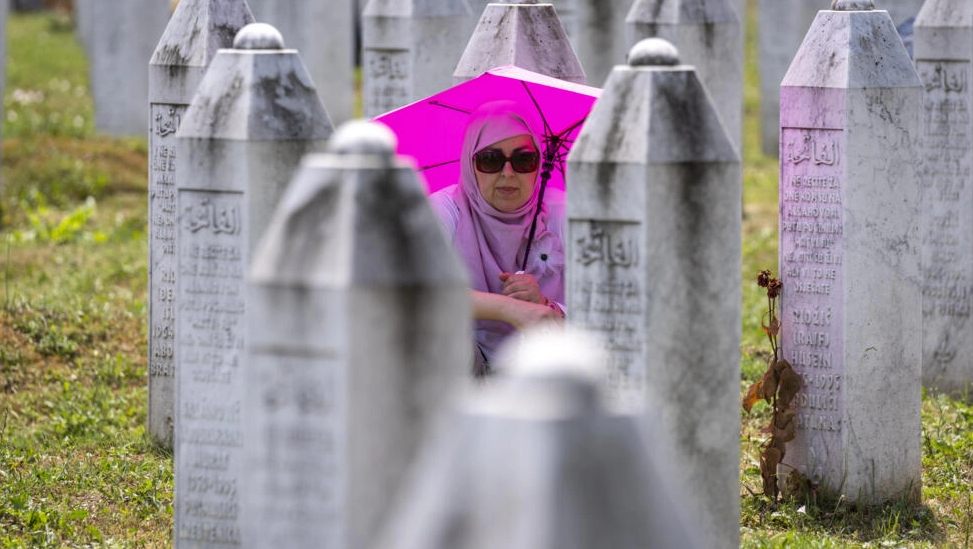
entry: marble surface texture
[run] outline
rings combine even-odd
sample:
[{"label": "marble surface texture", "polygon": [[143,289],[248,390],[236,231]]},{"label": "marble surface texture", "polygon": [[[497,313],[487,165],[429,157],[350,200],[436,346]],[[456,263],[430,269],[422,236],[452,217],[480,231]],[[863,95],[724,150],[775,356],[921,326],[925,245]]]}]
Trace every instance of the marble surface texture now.
[{"label": "marble surface texture", "polygon": [[149,217],[149,278],[148,293],[150,297],[148,333],[148,431],[157,442],[171,448],[175,413],[175,363],[173,354],[176,311],[173,305],[173,294],[178,276],[176,242],[175,134],[207,67],[219,48],[231,47],[237,31],[254,21],[245,0],[183,0],[171,18],[149,62]]},{"label": "marble surface texture", "polygon": [[887,12],[881,11],[823,11],[816,17],[781,86],[781,132],[780,267],[783,286],[780,318],[788,336],[781,339],[781,352],[805,382],[796,400],[797,439],[787,444],[786,461],[827,493],[866,503],[918,498],[921,479],[920,419],[921,281],[920,277],[919,128],[921,82]]},{"label": "marble surface texture", "polygon": [[923,229],[923,382],[926,387],[959,396],[965,394],[973,383],[973,276],[973,125],[970,110],[973,105],[973,92],[970,67],[973,62],[973,4],[957,0],[930,0],[924,4],[914,26],[915,63],[923,83],[922,124],[922,167],[920,171]]},{"label": "marble surface texture", "polygon": [[[470,371],[472,325],[466,272],[442,231],[411,165],[393,158],[391,143],[385,151],[335,150],[305,157],[254,255],[248,276],[251,300],[249,357],[250,368],[244,394],[247,478],[243,485],[244,536],[250,547],[370,547],[428,427]],[[347,126],[339,128],[334,140],[340,141]]]},{"label": "marble surface texture", "polygon": [[[738,547],[739,515],[739,363],[741,171],[739,155],[692,66],[680,65],[616,66],[569,156],[567,304],[572,324],[598,335],[609,354],[607,373],[612,407],[620,412],[642,414],[658,435],[651,452],[663,475],[686,487],[687,502],[704,547],[731,548]],[[706,394],[706,407],[684,406]]]},{"label": "marble surface texture", "polygon": [[[244,433],[242,421],[247,319],[250,312],[244,279],[250,255],[293,171],[305,153],[320,148],[332,132],[330,122],[297,51],[283,49],[225,49],[216,54],[187,111],[176,137],[177,237],[178,277],[175,296],[176,324],[177,419],[175,437],[175,547],[214,548],[242,543],[241,508]],[[251,25],[240,31],[242,35],[257,25]]]},{"label": "marble surface texture", "polygon": [[575,83],[586,83],[585,74],[553,6],[549,4],[488,4],[483,13],[453,73],[453,83],[457,84],[472,79],[492,68],[505,65],[513,65],[536,72]]}]

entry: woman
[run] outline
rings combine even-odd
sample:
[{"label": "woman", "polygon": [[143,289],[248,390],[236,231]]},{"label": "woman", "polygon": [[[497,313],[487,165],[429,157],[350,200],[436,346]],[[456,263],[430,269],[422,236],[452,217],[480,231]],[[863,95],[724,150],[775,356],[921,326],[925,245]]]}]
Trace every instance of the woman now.
[{"label": "woman", "polygon": [[564,319],[564,279],[564,192],[557,189],[546,189],[525,269],[521,271],[531,225],[538,203],[541,150],[538,141],[524,117],[517,112],[512,101],[499,101],[483,105],[473,113],[465,132],[461,155],[460,182],[430,195],[431,203],[469,271],[475,323],[475,374],[488,374],[498,346],[513,331],[539,322]]}]

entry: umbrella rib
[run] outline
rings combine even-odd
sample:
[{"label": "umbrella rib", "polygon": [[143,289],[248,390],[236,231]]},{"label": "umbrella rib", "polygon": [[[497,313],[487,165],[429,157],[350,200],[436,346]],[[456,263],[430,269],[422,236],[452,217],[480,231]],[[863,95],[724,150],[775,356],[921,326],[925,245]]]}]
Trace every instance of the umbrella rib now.
[{"label": "umbrella rib", "polygon": [[432,164],[420,167],[416,170],[419,172],[453,163],[459,162],[459,159],[450,160],[434,164]]},{"label": "umbrella rib", "polygon": [[522,84],[528,96],[534,104],[537,111],[540,116],[544,126],[545,133],[549,135],[554,134],[544,115],[544,113],[540,106],[538,102],[532,93],[529,87],[525,81],[521,80],[521,84]]},{"label": "umbrella rib", "polygon": [[457,111],[468,115],[471,114],[471,111],[465,110],[454,106],[448,105],[437,100],[429,101],[429,105],[437,106]]},{"label": "umbrella rib", "polygon": [[[586,115],[580,119],[560,133],[559,135],[565,136],[568,135],[576,128],[580,125],[583,124],[587,117]],[[569,142],[567,139],[562,139],[562,141]]]}]

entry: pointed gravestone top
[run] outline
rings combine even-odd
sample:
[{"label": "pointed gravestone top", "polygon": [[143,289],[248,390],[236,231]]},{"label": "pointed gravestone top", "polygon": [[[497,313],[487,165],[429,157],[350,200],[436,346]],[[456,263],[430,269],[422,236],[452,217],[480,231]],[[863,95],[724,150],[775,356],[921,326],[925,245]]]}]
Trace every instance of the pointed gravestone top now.
[{"label": "pointed gravestone top", "polygon": [[285,49],[282,37],[272,26],[255,22],[241,29],[234,41],[235,49],[223,49],[216,55],[187,112],[178,136],[209,139],[254,140],[325,139],[330,136],[332,124],[316,94],[316,90],[296,49]]},{"label": "pointed gravestone top", "polygon": [[487,4],[453,74],[453,83],[457,84],[474,78],[495,67],[506,65],[513,65],[549,76],[576,83],[586,83],[585,73],[552,4]]},{"label": "pointed gravestone top", "polygon": [[877,87],[908,87],[920,85],[919,78],[887,12],[864,7],[873,3],[869,0],[837,0],[834,11],[822,11],[818,13],[782,82],[781,87],[847,88]]},{"label": "pointed gravestone top", "polygon": [[148,64],[154,65],[206,67],[219,50],[232,43],[236,31],[255,20],[246,2],[242,0],[229,1],[223,0],[182,0],[173,14]]}]

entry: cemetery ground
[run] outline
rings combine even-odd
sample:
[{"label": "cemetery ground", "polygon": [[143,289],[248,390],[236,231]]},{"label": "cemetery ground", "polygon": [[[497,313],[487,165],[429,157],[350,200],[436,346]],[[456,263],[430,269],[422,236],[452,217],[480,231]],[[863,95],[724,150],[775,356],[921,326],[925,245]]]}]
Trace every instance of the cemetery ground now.
[{"label": "cemetery ground", "polygon": [[[70,22],[50,15],[10,15],[7,84],[4,96],[0,249],[0,547],[171,547],[173,475],[171,453],[153,445],[146,434],[147,196],[146,140],[96,137],[86,63],[74,39]],[[769,415],[769,406],[758,404],[748,416],[741,411],[742,547],[973,547],[973,407],[970,400],[923,394],[923,504],[892,503],[873,509],[811,499],[775,504],[762,495],[757,456]],[[777,268],[777,162],[760,154],[753,21],[748,28],[744,185],[742,390],[761,375],[770,352],[760,325],[767,301],[755,282],[757,270]]]}]

